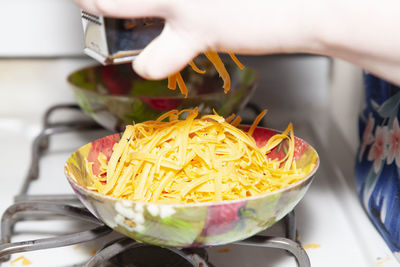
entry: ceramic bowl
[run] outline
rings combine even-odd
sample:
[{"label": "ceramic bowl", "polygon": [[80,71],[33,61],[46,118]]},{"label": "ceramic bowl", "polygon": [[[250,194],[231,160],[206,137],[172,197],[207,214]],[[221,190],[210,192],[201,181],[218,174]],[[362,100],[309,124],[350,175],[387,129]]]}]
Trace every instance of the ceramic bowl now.
[{"label": "ceramic bowl", "polygon": [[[212,202],[188,204],[181,203],[175,204],[160,204],[139,202],[114,198],[86,189],[90,182],[86,161],[93,162],[92,169],[99,168],[98,155],[100,151],[109,158],[112,152],[112,147],[120,139],[120,134],[115,134],[97,140],[80,148],[70,156],[65,165],[65,173],[70,184],[82,202],[96,217],[115,230],[136,240],[160,246],[181,247],[208,246],[226,244],[247,238],[271,226],[282,218],[294,208],[304,195],[309,187],[319,164],[319,158],[317,152],[307,143],[303,139],[295,138],[295,159],[298,167],[304,167],[310,169],[306,178],[283,189],[257,196],[231,201]],[[263,145],[277,131],[258,127],[253,135],[259,146]],[[269,156],[277,157],[281,156],[285,148],[281,146],[270,153]]]},{"label": "ceramic bowl", "polygon": [[227,63],[226,66],[231,78],[231,88],[228,94],[225,94],[222,87],[223,83],[215,69],[208,61],[200,60],[197,64],[201,69],[206,70],[205,74],[196,73],[189,67],[182,70],[182,76],[189,90],[187,99],[180,93],[179,89],[171,90],[167,89],[168,79],[157,81],[144,80],[132,71],[131,64],[112,65],[104,66],[98,65],[78,70],[68,76],[68,81],[74,93],[75,99],[83,111],[105,128],[117,132],[123,131],[125,125],[156,119],[162,114],[172,109],[180,109],[199,107],[200,114],[210,114],[214,108],[221,116],[227,116],[233,113],[238,113],[248,102],[258,82],[258,75],[255,70],[247,67],[243,70],[239,69],[236,65]]}]

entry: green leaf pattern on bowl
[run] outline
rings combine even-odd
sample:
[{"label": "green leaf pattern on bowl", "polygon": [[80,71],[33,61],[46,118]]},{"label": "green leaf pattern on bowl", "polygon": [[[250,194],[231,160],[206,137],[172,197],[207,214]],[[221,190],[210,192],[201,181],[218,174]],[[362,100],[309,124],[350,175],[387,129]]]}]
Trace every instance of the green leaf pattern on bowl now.
[{"label": "green leaf pattern on bowl", "polygon": [[[296,151],[295,158],[298,165],[311,170],[308,177],[286,189],[254,197],[233,201],[226,201],[213,203],[187,204],[182,203],[168,204],[144,203],[108,197],[84,188],[91,184],[92,171],[88,169],[86,161],[87,157],[96,158],[96,153],[107,151],[112,147],[114,139],[118,140],[120,134],[115,134],[97,140],[82,147],[72,154],[66,163],[65,172],[70,184],[84,205],[98,218],[117,231],[136,240],[160,246],[186,247],[195,246],[221,245],[243,239],[255,234],[271,226],[292,210],[304,195],[310,184],[319,162],[317,153],[313,148],[300,139],[296,139]],[[257,128],[254,134],[256,140],[268,138],[277,132],[267,129]]]}]

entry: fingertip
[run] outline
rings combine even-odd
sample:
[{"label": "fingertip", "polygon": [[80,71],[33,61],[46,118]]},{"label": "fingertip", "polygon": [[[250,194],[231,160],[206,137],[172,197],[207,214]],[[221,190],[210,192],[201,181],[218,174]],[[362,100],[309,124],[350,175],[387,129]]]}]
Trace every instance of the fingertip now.
[{"label": "fingertip", "polygon": [[[146,56],[142,54],[141,53],[132,63],[132,65],[135,72],[144,78],[151,80],[160,80],[166,78],[170,75],[178,71],[180,70],[175,70],[170,68],[161,66],[160,62],[157,59],[153,58],[146,58]],[[168,64],[164,65],[168,67]]]},{"label": "fingertip", "polygon": [[155,79],[150,76],[152,75],[149,75],[145,69],[146,68],[143,68],[142,64],[138,63],[137,60],[137,56],[132,62],[132,67],[133,69],[137,74],[143,78],[151,80],[153,80]]},{"label": "fingertip", "polygon": [[133,62],[133,69],[140,75],[148,79],[157,79],[155,80],[163,79],[181,70],[197,55],[199,51],[198,47],[173,31],[166,25],[162,33],[155,39],[137,56]]}]

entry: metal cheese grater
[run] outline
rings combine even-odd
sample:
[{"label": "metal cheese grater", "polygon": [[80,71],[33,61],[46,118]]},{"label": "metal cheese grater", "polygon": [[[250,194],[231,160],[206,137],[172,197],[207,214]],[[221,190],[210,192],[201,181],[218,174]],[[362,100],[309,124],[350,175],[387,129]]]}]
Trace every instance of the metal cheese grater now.
[{"label": "metal cheese grater", "polygon": [[121,19],[109,18],[95,15],[82,11],[82,21],[84,32],[85,47],[84,52],[91,57],[105,65],[114,64],[125,63],[133,60],[147,44],[151,42],[154,38],[160,34],[164,26],[164,19],[155,18]]}]

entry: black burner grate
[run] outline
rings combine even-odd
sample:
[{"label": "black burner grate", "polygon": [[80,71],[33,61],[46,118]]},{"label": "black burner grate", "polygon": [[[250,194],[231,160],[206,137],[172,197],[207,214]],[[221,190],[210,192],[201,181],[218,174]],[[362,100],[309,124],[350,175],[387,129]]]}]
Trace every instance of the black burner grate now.
[{"label": "black burner grate", "polygon": [[[89,121],[80,121],[51,123],[50,118],[54,112],[65,109],[81,112],[78,106],[74,104],[64,104],[51,107],[44,115],[43,129],[33,142],[30,167],[20,192],[14,199],[14,203],[4,212],[1,221],[0,263],[9,260],[11,254],[66,246],[82,243],[98,239],[114,231],[107,227],[84,208],[75,195],[28,195],[30,184],[39,177],[39,162],[42,154],[48,149],[50,136],[62,133],[102,129],[99,125]],[[118,237],[103,247],[83,265],[89,267],[93,266],[114,267],[120,266],[145,267],[162,266],[187,267],[213,267],[212,263],[208,262],[207,252],[204,248],[188,249],[162,248],[137,242],[129,238]],[[40,219],[52,219],[56,216],[62,216],[77,220],[89,222],[92,227],[91,229],[60,236],[19,242],[11,242],[14,226],[20,221]],[[308,256],[296,239],[297,234],[294,211],[291,211],[280,223],[284,223],[286,230],[285,237],[272,237],[258,235],[233,243],[239,245],[282,249],[287,251],[295,257],[300,267],[310,267],[310,262]],[[258,107],[250,104],[247,107],[258,114]]]}]

